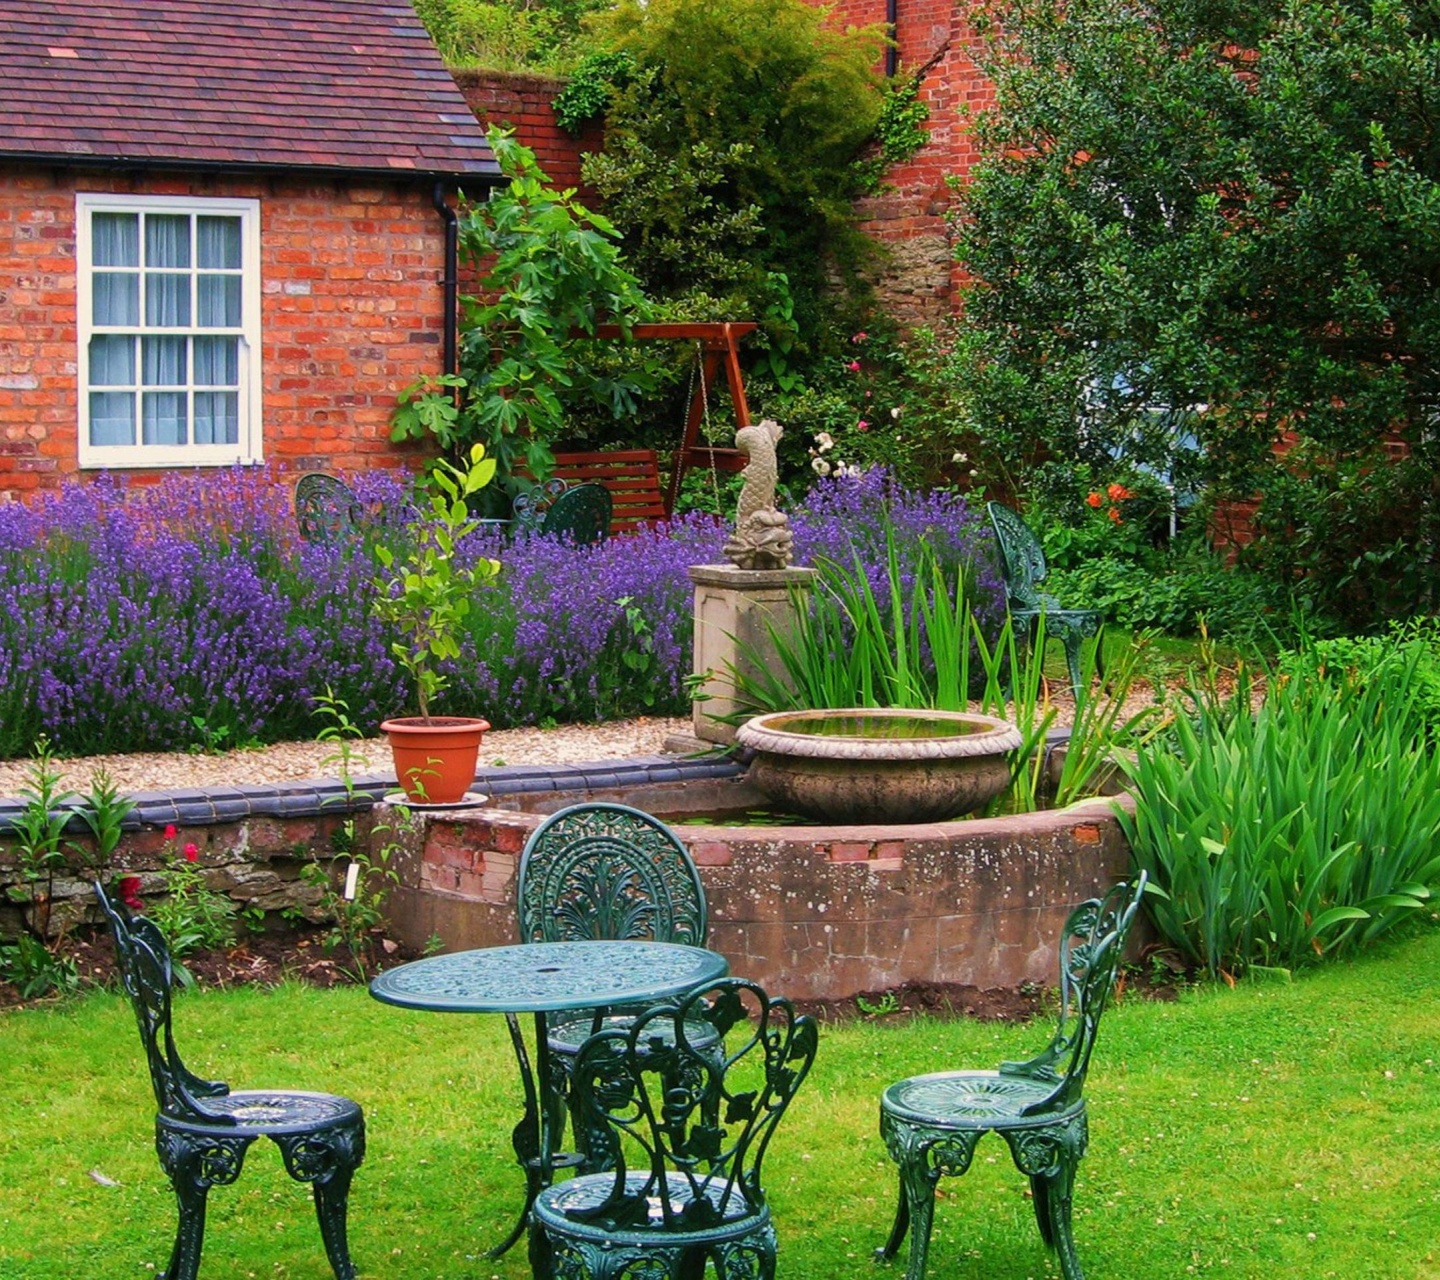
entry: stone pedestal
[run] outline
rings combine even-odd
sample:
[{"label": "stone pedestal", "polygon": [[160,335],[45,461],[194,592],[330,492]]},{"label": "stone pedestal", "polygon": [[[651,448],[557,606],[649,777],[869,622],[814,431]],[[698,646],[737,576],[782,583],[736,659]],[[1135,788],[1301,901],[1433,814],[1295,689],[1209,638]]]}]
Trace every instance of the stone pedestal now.
[{"label": "stone pedestal", "polygon": [[816,571],[802,566],[771,570],[746,570],[730,565],[690,566],[689,574],[694,585],[694,671],[705,677],[698,691],[709,697],[693,705],[694,734],[706,742],[728,745],[735,740],[736,728],[712,718],[736,711],[734,672],[748,673],[776,667],[770,628],[787,635],[794,624],[794,590],[808,594]]}]

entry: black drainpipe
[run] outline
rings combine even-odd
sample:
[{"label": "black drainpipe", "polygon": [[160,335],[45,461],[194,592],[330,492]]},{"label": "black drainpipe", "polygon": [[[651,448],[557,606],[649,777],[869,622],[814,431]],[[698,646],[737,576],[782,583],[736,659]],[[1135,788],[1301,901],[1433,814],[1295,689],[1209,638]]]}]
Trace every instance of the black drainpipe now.
[{"label": "black drainpipe", "polygon": [[898,0],[886,0],[886,14],[885,19],[891,44],[887,44],[884,63],[886,76],[891,79],[896,75],[898,64],[898,49],[894,43],[897,39],[898,7]]},{"label": "black drainpipe", "polygon": [[432,200],[445,225],[443,276],[441,282],[444,314],[442,340],[442,374],[452,374],[457,371],[458,284],[458,219],[455,211],[447,201],[444,181],[437,180],[433,190]]}]

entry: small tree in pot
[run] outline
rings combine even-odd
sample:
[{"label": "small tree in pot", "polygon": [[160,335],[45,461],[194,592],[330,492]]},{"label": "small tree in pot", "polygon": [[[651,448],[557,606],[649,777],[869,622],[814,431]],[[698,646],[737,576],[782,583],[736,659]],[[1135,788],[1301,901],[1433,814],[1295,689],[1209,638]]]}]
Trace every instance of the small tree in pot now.
[{"label": "small tree in pot", "polygon": [[473,780],[478,747],[489,722],[475,717],[435,717],[430,705],[443,691],[448,680],[437,664],[459,657],[459,637],[476,589],[490,582],[499,571],[499,561],[482,557],[469,565],[457,561],[457,546],[479,526],[467,507],[468,499],[492,480],[496,464],[478,443],[471,449],[467,469],[439,460],[428,477],[419,514],[407,527],[406,547],[399,553],[386,545],[375,548],[383,571],[375,582],[377,593],[371,610],[376,618],[400,631],[391,651],[414,682],[419,716],[389,719],[380,726],[389,735],[400,785],[412,801],[445,804],[460,800]]}]

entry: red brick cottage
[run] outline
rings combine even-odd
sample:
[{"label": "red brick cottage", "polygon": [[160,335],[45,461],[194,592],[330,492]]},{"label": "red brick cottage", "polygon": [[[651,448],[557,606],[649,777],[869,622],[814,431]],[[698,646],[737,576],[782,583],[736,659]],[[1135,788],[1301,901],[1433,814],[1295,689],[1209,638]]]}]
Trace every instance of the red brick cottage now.
[{"label": "red brick cottage", "polygon": [[498,172],[479,126],[406,0],[101,0],[0,0],[0,498],[52,486],[79,470],[136,470],[276,461],[298,468],[349,469],[402,462],[385,429],[396,391],[421,372],[441,370],[453,335],[453,222],[447,201],[458,187],[477,194]]}]

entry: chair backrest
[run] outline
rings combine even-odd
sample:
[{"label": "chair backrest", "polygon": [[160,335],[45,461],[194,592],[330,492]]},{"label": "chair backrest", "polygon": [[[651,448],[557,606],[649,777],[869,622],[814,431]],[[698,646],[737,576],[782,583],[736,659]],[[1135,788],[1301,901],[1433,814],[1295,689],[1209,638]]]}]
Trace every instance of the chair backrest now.
[{"label": "chair backrest", "polygon": [[529,838],[521,856],[517,891],[520,934],[522,942],[635,939],[703,945],[707,928],[705,898],[699,875],[685,847],[663,823],[644,812],[618,804],[594,803],[571,806],[547,817]]},{"label": "chair backrest", "polygon": [[545,535],[566,537],[578,545],[589,545],[604,540],[609,530],[613,503],[609,490],[597,482],[570,487],[551,503],[540,524],[540,532]]},{"label": "chair backrest", "polygon": [[[572,1082],[589,1150],[614,1177],[613,1188],[602,1204],[568,1215],[603,1228],[702,1229],[758,1211],[765,1204],[760,1170],[772,1133],[811,1068],[819,1039],[815,1019],[797,1015],[788,1000],[769,997],[755,982],[727,978],[674,1002],[648,1010],[627,1027],[603,1030],[586,1041],[577,1058]],[[643,1161],[644,1180],[628,1176]]]},{"label": "chair backrest", "polygon": [[530,487],[517,494],[512,503],[513,523],[521,529],[532,531],[538,530],[547,512],[554,503],[570,487],[566,480],[557,477],[553,477],[543,483],[532,483]]},{"label": "chair backrest", "polygon": [[308,473],[297,481],[294,498],[297,523],[302,537],[309,542],[329,545],[348,540],[357,533],[363,521],[362,509],[354,493],[342,480],[324,473]]},{"label": "chair backrest", "polygon": [[1045,1052],[1025,1063],[1001,1063],[1000,1072],[1005,1075],[1021,1075],[1056,1085],[1048,1096],[1024,1108],[1023,1115],[1067,1108],[1080,1099],[1100,1021],[1111,994],[1127,936],[1145,889],[1147,874],[1143,871],[1133,884],[1119,883],[1102,897],[1081,903],[1068,916],[1060,943],[1060,985],[1061,1005],[1056,1033]]},{"label": "chair backrest", "polygon": [[1041,543],[1021,517],[1013,510],[997,502],[989,502],[987,509],[1000,551],[1007,592],[1012,605],[1035,608],[1040,602],[1037,586],[1046,577],[1047,567]]},{"label": "chair backrest", "polygon": [[92,883],[98,900],[110,926],[115,944],[117,972],[134,1009],[159,1111],[172,1118],[222,1125],[235,1123],[234,1118],[206,1110],[197,1099],[228,1094],[227,1084],[201,1079],[186,1069],[173,1041],[172,1018],[173,964],[162,930],[144,916],[130,916],[126,908],[114,906],[98,881]]}]

